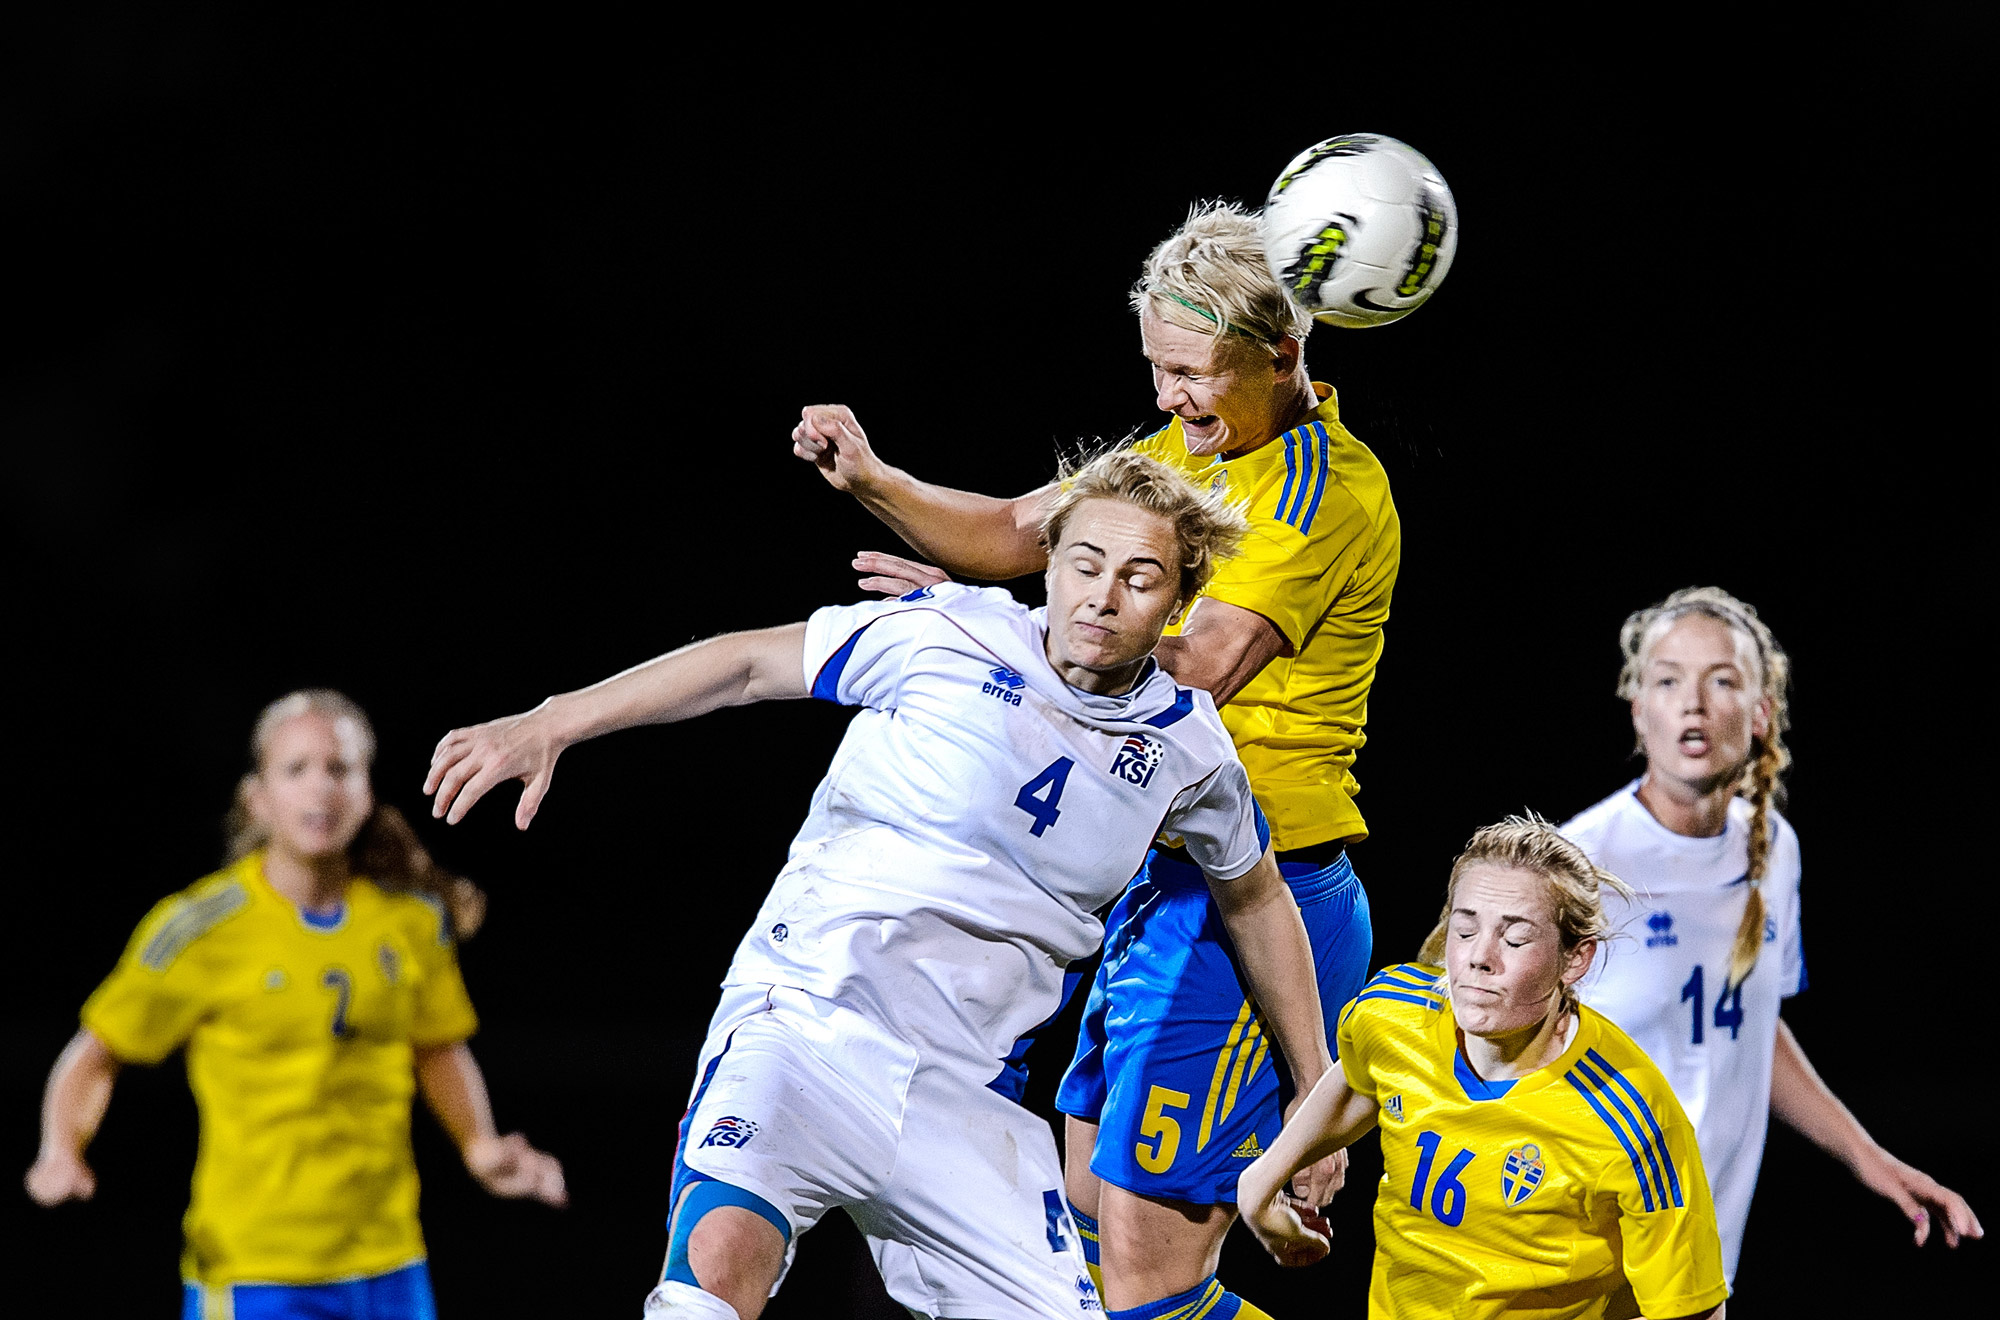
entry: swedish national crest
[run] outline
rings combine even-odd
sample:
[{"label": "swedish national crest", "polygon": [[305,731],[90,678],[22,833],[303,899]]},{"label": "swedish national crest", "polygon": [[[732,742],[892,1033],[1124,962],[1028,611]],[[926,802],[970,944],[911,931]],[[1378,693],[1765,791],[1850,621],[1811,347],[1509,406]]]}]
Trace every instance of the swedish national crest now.
[{"label": "swedish national crest", "polygon": [[1516,1206],[1524,1201],[1540,1186],[1546,1175],[1546,1166],[1538,1146],[1530,1142],[1508,1152],[1503,1163],[1502,1174],[1503,1200],[1508,1207]]}]

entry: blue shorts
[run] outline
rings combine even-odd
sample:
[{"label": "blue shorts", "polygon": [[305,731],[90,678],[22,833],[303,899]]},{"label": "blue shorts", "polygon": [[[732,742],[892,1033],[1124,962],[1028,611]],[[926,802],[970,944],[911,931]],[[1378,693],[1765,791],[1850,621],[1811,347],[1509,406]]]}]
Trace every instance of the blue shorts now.
[{"label": "blue shorts", "polygon": [[206,1288],[193,1282],[184,1283],[183,1320],[437,1320],[426,1262],[420,1261],[388,1273],[330,1283],[301,1285],[246,1283]]},{"label": "blue shorts", "polygon": [[[1085,1010],[1075,1057],[1058,1091],[1057,1109],[1101,1126],[1090,1169],[1105,1181],[1135,1193],[1201,1204],[1234,1203],[1238,1176],[1277,1134],[1292,1082],[1254,1015],[1222,920],[1199,868],[1154,853],[1146,869],[1119,900],[1107,924],[1105,951]],[[1328,868],[1282,863],[1313,949],[1330,1048],[1337,1011],[1359,991],[1371,964],[1372,933],[1366,896],[1345,854]]]}]

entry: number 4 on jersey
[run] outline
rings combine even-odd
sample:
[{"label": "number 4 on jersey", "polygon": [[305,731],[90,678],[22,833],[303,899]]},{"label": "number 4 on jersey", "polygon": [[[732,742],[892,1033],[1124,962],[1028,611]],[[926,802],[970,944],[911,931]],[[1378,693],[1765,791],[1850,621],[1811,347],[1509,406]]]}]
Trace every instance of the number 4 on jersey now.
[{"label": "number 4 on jersey", "polygon": [[[1056,822],[1061,813],[1057,806],[1074,763],[1070,758],[1060,757],[1020,788],[1013,805],[1035,818],[1029,832],[1038,837]],[[1035,796],[1046,791],[1046,797]]]}]

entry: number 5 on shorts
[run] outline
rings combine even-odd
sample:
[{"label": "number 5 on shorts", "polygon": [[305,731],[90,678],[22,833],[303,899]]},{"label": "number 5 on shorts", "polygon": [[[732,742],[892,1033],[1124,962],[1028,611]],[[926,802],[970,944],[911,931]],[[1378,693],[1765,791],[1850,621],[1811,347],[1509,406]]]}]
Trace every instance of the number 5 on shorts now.
[{"label": "number 5 on shorts", "polygon": [[1190,1094],[1155,1085],[1151,1089],[1140,1125],[1141,1136],[1154,1139],[1152,1146],[1143,1141],[1135,1144],[1135,1156],[1141,1167],[1151,1173],[1162,1174],[1169,1170],[1177,1157],[1181,1134],[1178,1122],[1163,1112],[1168,1109],[1185,1109],[1190,1103]]}]

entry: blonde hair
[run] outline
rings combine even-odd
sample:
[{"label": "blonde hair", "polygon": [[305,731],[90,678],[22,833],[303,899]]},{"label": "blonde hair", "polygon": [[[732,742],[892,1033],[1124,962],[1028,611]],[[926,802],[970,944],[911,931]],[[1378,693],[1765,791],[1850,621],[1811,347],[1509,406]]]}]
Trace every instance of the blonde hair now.
[{"label": "blonde hair", "polygon": [[1728,986],[1739,986],[1754,968],[1762,947],[1766,908],[1760,889],[1768,871],[1772,837],[1770,814],[1773,803],[1783,804],[1785,790],[1781,777],[1793,759],[1782,738],[1789,725],[1788,698],[1791,662],[1753,606],[1714,586],[1679,589],[1657,605],[1630,614],[1620,629],[1620,644],[1624,659],[1616,693],[1629,703],[1640,695],[1643,666],[1653,646],[1680,620],[1697,615],[1718,620],[1755,653],[1759,696],[1771,705],[1767,734],[1752,739],[1750,754],[1738,772],[1733,792],[1748,799],[1752,808],[1746,877],[1747,903],[1731,949]]},{"label": "blonde hair", "polygon": [[[1443,965],[1450,918],[1460,880],[1475,865],[1489,865],[1528,872],[1544,879],[1563,955],[1568,956],[1586,941],[1603,941],[1613,930],[1603,905],[1603,893],[1607,889],[1629,899],[1633,892],[1623,880],[1593,863],[1583,850],[1542,817],[1530,811],[1526,816],[1511,816],[1477,831],[1452,865],[1445,901],[1438,921],[1417,955],[1420,962]],[[1573,1011],[1578,999],[1573,985],[1562,986],[1560,1011]]]},{"label": "blonde hair", "polygon": [[1195,204],[1182,226],[1153,249],[1129,298],[1133,309],[1142,314],[1149,310],[1170,324],[1219,340],[1227,333],[1273,349],[1287,336],[1303,345],[1314,322],[1289,296],[1272,274],[1264,253],[1259,219],[1239,205],[1216,200]]},{"label": "blonde hair", "polygon": [[[442,907],[455,938],[468,939],[483,922],[487,896],[469,880],[444,870],[434,862],[399,809],[378,802],[347,849],[350,868],[385,889],[430,897]],[[235,861],[269,844],[269,829],[257,820],[249,805],[249,793],[264,769],[271,740],[281,725],[304,715],[317,715],[336,723],[351,720],[359,742],[358,754],[364,765],[372,766],[377,743],[372,725],[360,707],[343,693],[329,689],[301,689],[279,698],[262,709],[254,727],[249,745],[250,769],[240,780],[224,823],[227,862]]]},{"label": "blonde hair", "polygon": [[1199,487],[1161,461],[1122,447],[1108,450],[1086,460],[1065,459],[1057,476],[1058,492],[1045,509],[1040,533],[1050,555],[1058,548],[1065,525],[1080,504],[1096,498],[1125,502],[1172,523],[1180,551],[1178,598],[1183,604],[1194,599],[1211,580],[1218,561],[1236,554],[1250,527],[1244,514],[1220,489]]}]

